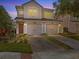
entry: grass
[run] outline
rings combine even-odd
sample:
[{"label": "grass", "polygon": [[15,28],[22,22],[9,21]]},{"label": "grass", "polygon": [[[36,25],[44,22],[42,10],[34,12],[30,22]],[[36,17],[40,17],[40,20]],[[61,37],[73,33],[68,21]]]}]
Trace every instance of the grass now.
[{"label": "grass", "polygon": [[72,49],[73,49],[73,48],[57,40],[53,37],[48,37],[47,39],[50,43],[54,43],[63,48],[67,50]]},{"label": "grass", "polygon": [[68,36],[71,38],[79,41],[79,35],[75,35],[73,36]]},{"label": "grass", "polygon": [[79,35],[78,34],[70,33],[63,33],[59,35],[63,35],[63,36],[71,38],[79,41]]},{"label": "grass", "polygon": [[30,45],[29,44],[21,43],[0,43],[0,52],[14,52],[27,53],[32,53],[32,50]]}]

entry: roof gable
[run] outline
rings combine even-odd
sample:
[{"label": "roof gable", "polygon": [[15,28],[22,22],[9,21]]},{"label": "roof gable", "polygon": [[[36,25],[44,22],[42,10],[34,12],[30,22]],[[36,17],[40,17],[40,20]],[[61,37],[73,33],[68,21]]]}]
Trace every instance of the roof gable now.
[{"label": "roof gable", "polygon": [[23,6],[28,4],[32,2],[33,2],[43,8],[43,6],[42,6],[34,0],[30,0],[32,1],[27,2],[21,5]]}]

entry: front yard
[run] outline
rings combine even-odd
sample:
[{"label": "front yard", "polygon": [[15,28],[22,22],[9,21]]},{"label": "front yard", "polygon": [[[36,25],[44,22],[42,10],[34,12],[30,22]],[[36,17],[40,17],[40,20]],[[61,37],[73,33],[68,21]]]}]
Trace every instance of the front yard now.
[{"label": "front yard", "polygon": [[30,45],[29,44],[21,43],[0,43],[0,52],[14,52],[27,53],[32,53],[32,50]]},{"label": "front yard", "polygon": [[71,35],[69,36],[65,35],[68,37],[79,41],[79,35]]},{"label": "front yard", "polygon": [[0,42],[0,52],[13,52],[26,53],[32,53],[32,49],[30,44],[28,44],[28,39],[29,39],[27,34],[20,34],[16,35],[16,37],[10,40],[11,39],[7,39],[3,38]]},{"label": "front yard", "polygon": [[79,34],[69,33],[63,33],[59,35],[63,35],[63,36],[71,38],[76,40],[79,41]]}]

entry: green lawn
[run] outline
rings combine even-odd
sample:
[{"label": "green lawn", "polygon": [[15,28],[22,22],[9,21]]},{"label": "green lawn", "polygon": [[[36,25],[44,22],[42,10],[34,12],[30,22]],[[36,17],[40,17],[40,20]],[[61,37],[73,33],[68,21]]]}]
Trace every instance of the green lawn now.
[{"label": "green lawn", "polygon": [[79,35],[72,35],[74,36],[70,35],[64,35],[67,37],[74,39],[79,41]]},{"label": "green lawn", "polygon": [[27,53],[32,53],[32,49],[30,45],[29,44],[21,43],[0,43],[0,52],[14,52]]},{"label": "green lawn", "polygon": [[48,37],[47,39],[50,43],[54,43],[63,48],[67,50],[72,49],[73,49],[73,48],[57,40],[53,37]]},{"label": "green lawn", "polygon": [[63,33],[60,35],[64,35],[63,36],[71,38],[79,41],[79,35],[77,34],[67,33]]}]

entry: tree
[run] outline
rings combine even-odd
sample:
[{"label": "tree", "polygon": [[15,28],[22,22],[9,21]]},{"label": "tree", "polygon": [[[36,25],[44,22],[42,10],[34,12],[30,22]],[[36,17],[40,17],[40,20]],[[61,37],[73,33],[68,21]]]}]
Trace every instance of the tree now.
[{"label": "tree", "polygon": [[58,6],[57,10],[57,14],[62,14],[60,15],[65,14],[71,14],[71,10],[72,6],[71,0],[60,0],[59,4],[60,3]]},{"label": "tree", "polygon": [[72,16],[79,17],[79,1],[77,0],[60,0],[59,3],[60,3],[57,8],[57,13],[55,14],[60,14],[60,15],[64,14],[68,14]]},{"label": "tree", "polygon": [[73,14],[75,17],[79,17],[79,1],[78,0],[74,0],[72,10]]},{"label": "tree", "polygon": [[[77,19],[74,19],[75,21],[78,21],[79,20],[79,1],[78,0],[61,0],[59,1],[59,4],[56,10],[56,15],[60,15],[61,16],[61,15],[65,15],[66,16],[66,15],[69,15],[73,17],[76,17]],[[78,25],[76,25],[76,30]],[[72,20],[71,17],[69,19]],[[76,23],[76,24],[78,24]],[[68,21],[69,22],[69,21]]]},{"label": "tree", "polygon": [[0,6],[0,35],[6,36],[4,35],[6,35],[10,36],[12,32],[13,28],[13,26],[11,18],[8,13],[3,6]]}]

